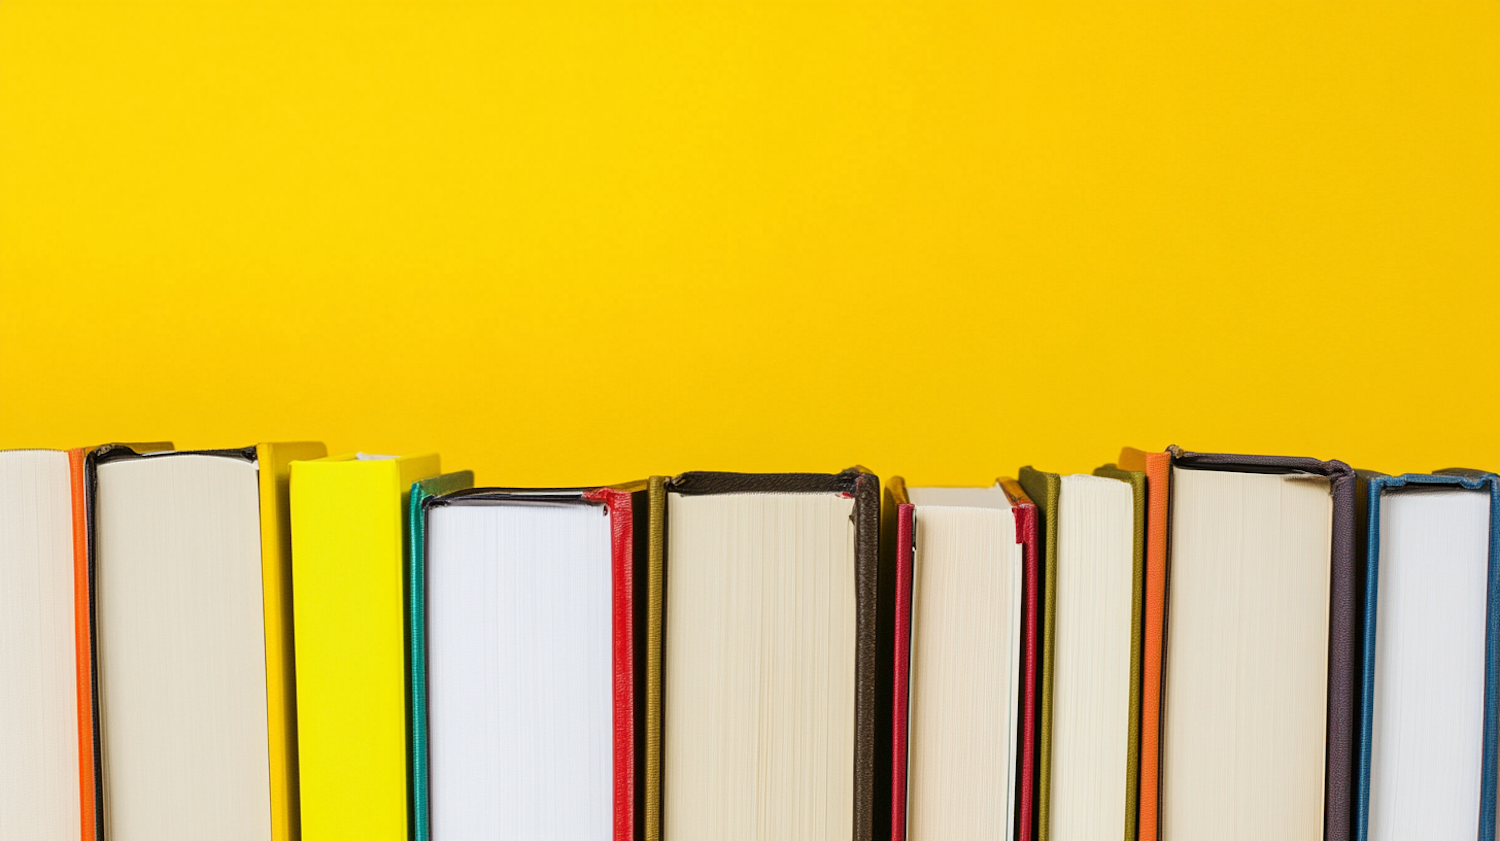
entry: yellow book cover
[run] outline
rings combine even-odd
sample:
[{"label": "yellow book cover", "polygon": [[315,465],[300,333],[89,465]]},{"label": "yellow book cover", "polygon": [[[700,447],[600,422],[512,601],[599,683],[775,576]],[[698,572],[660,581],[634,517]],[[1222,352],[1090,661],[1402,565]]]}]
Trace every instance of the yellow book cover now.
[{"label": "yellow book cover", "polygon": [[292,463],[290,477],[293,555],[297,729],[302,837],[308,841],[408,841],[408,816],[403,577],[407,495],[413,483],[440,473],[437,454],[404,457],[375,457],[353,454]]},{"label": "yellow book cover", "polygon": [[270,775],[272,841],[298,841],[300,834],[296,740],[295,682],[292,651],[291,542],[289,483],[291,461],[325,458],[327,449],[319,442],[257,444],[261,519],[262,563]]}]

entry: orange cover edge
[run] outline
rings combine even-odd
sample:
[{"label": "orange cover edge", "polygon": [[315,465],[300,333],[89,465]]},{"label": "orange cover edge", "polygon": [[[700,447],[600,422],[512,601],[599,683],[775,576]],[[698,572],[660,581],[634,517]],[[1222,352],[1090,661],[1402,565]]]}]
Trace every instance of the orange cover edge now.
[{"label": "orange cover edge", "polygon": [[1161,694],[1163,654],[1170,457],[1168,452],[1148,452],[1128,447],[1122,449],[1118,463],[1121,469],[1146,473],[1148,487],[1145,612],[1143,634],[1142,704],[1138,841],[1159,841],[1159,823]]},{"label": "orange cover edge", "polygon": [[84,484],[85,457],[92,448],[75,448],[68,451],[71,493],[75,609],[75,652],[78,737],[81,834],[82,841],[95,841],[95,765],[94,760],[90,607],[89,602],[87,512]]}]

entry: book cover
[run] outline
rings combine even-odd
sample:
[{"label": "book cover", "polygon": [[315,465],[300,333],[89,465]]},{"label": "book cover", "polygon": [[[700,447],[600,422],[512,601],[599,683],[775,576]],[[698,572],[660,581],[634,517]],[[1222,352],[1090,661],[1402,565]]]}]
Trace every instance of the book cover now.
[{"label": "book cover", "polygon": [[[880,505],[879,479],[861,468],[851,468],[837,474],[792,473],[786,474],[753,474],[710,472],[686,472],[667,482],[666,493],[684,496],[731,494],[837,494],[853,501],[855,621],[855,651],[853,760],[852,837],[857,841],[872,838],[875,831],[875,769],[877,761],[877,744],[885,745],[889,757],[888,734],[876,734],[878,556]],[[669,545],[664,560],[664,607],[671,594],[672,559]],[[660,794],[663,799],[673,797],[673,792],[667,789]],[[653,639],[652,645],[659,650],[665,642]],[[668,698],[663,701],[669,709],[673,701]]]},{"label": "book cover", "polygon": [[647,482],[582,489],[540,489],[472,488],[472,476],[463,473],[415,484],[411,501],[413,524],[409,582],[414,788],[417,839],[430,838],[429,733],[425,578],[429,511],[435,506],[461,502],[554,500],[567,497],[605,505],[611,516],[611,648],[613,699],[613,833],[617,841],[629,841],[639,835],[637,765],[643,752],[638,744],[638,676],[645,672],[637,662],[637,571],[644,578],[647,541],[636,537],[637,524],[644,526],[649,513],[635,510],[647,503]]},{"label": "book cover", "polygon": [[882,497],[882,555],[889,554],[893,577],[892,666],[891,740],[892,748],[890,779],[891,824],[890,835],[892,841],[905,841],[906,829],[910,680],[911,608],[913,573],[915,506],[910,503],[903,478],[897,475],[887,480]]},{"label": "book cover", "polygon": [[1500,748],[1496,742],[1500,729],[1500,477],[1480,470],[1448,469],[1429,474],[1407,474],[1395,476],[1366,471],[1359,471],[1360,506],[1364,520],[1364,569],[1360,698],[1354,837],[1358,841],[1369,838],[1376,683],[1376,652],[1382,535],[1381,522],[1382,501],[1389,492],[1405,489],[1445,488],[1481,491],[1488,495],[1489,529],[1484,652],[1483,713],[1478,826],[1479,841],[1494,841],[1496,830],[1497,775],[1500,771]]},{"label": "book cover", "polygon": [[407,553],[408,566],[405,572],[406,610],[406,639],[409,667],[407,695],[410,747],[412,821],[414,841],[427,841],[431,838],[428,752],[426,606],[425,586],[426,522],[424,511],[426,500],[436,496],[473,487],[473,471],[460,471],[416,481],[411,487],[408,500],[409,542]]},{"label": "book cover", "polygon": [[76,448],[68,450],[71,476],[75,574],[75,640],[77,648],[80,781],[83,841],[104,839],[103,812],[103,784],[101,764],[96,643],[94,619],[93,554],[94,533],[91,514],[94,476],[94,458],[96,453],[120,447],[139,453],[173,450],[171,442],[109,444],[93,447]]},{"label": "book cover", "polygon": [[0,836],[73,839],[92,835],[92,767],[86,609],[86,553],[76,535],[78,478],[67,451],[37,448],[0,449],[0,676],[0,796]]},{"label": "book cover", "polygon": [[1159,787],[1162,673],[1166,583],[1170,466],[1170,455],[1165,452],[1149,452],[1127,447],[1122,449],[1117,466],[1123,470],[1145,473],[1147,487],[1144,608],[1142,614],[1142,637],[1139,742],[1140,765],[1138,807],[1139,811],[1138,830],[1140,841],[1157,841],[1159,830]]},{"label": "book cover", "polygon": [[1058,530],[1056,523],[1062,482],[1058,474],[1042,472],[1028,466],[1018,472],[1018,482],[1025,493],[1035,504],[1040,535],[1037,542],[1040,550],[1042,588],[1040,658],[1040,670],[1037,682],[1037,735],[1034,753],[1036,781],[1035,836],[1039,841],[1049,841],[1052,721],[1053,653],[1055,649],[1056,563]]},{"label": "book cover", "polygon": [[[1353,744],[1354,738],[1356,621],[1355,564],[1356,525],[1355,496],[1356,477],[1351,467],[1340,461],[1321,461],[1314,458],[1190,452],[1174,445],[1168,449],[1173,467],[1244,472],[1299,473],[1328,478],[1332,497],[1328,647],[1324,805],[1324,841],[1350,841],[1353,812]],[[1171,613],[1171,588],[1169,582],[1167,612]],[[1172,643],[1169,636],[1164,643],[1169,649]]]},{"label": "book cover", "polygon": [[297,710],[302,832],[307,841],[404,841],[409,837],[404,580],[408,497],[412,484],[441,472],[437,454],[394,458],[346,455],[292,463],[291,490]]},{"label": "book cover", "polygon": [[[891,799],[890,837],[895,841],[904,841],[906,833],[911,634],[915,506],[910,503],[903,477],[893,477],[886,483],[882,508],[882,543],[890,549],[890,574],[893,580],[892,607],[893,649],[891,659],[892,682],[890,795]],[[1031,839],[1035,820],[1037,698],[1040,616],[1040,573],[1036,506],[1015,479],[1004,477],[997,480],[1011,503],[1016,529],[1016,539],[1023,547],[1023,581],[1019,745],[1017,839]]]},{"label": "book cover", "polygon": [[648,527],[647,537],[648,547],[645,606],[644,679],[645,686],[642,783],[643,831],[645,841],[662,841],[661,809],[662,725],[663,702],[662,695],[665,577],[667,476],[652,476],[648,481],[647,493]]},{"label": "book cover", "polygon": [[[96,763],[116,776],[112,783],[96,770],[96,785],[104,795],[96,805],[96,819],[108,834],[160,833],[190,836],[228,813],[263,829],[267,838],[283,841],[299,837],[292,671],[288,648],[291,641],[288,466],[293,459],[320,456],[325,450],[316,442],[293,442],[190,452],[164,451],[160,445],[109,445],[84,455],[92,599],[94,674],[106,671],[107,680],[96,681],[97,736]],[[163,723],[153,711],[162,704],[177,705],[171,714],[186,727],[210,727],[183,756],[176,783],[141,781],[141,769],[162,763],[162,741],[175,738],[174,723]],[[191,808],[163,819],[161,802],[174,786],[194,790]],[[163,590],[155,578],[173,579],[177,586]],[[161,652],[141,645],[142,639],[161,643]],[[215,564],[203,567],[199,558],[214,558]],[[253,685],[256,699],[244,694]]]},{"label": "book cover", "polygon": [[1022,730],[1020,748],[1021,763],[1019,808],[1017,837],[1024,840],[1032,837],[1035,824],[1035,803],[1037,711],[1038,707],[1037,688],[1040,653],[1039,639],[1041,604],[1041,562],[1037,522],[1038,509],[1016,479],[1007,477],[999,480],[1009,497],[1015,511],[1018,539],[1024,546],[1024,600],[1022,670]]},{"label": "book cover", "polygon": [[328,452],[321,442],[260,443],[255,449],[258,464],[261,519],[268,722],[271,781],[272,841],[297,841],[300,837],[300,826],[293,643],[290,483],[290,466],[293,461],[323,458]]}]

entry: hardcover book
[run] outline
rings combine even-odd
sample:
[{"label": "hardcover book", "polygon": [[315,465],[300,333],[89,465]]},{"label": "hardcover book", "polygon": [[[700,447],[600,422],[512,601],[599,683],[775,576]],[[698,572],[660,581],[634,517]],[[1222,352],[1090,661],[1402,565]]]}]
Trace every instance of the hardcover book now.
[{"label": "hardcover book", "polygon": [[[98,447],[82,447],[67,450],[72,492],[72,519],[75,599],[74,610],[77,686],[77,726],[79,803],[82,841],[103,838],[103,789],[100,763],[96,669],[91,546],[94,534],[90,525],[91,507],[91,456]],[[172,450],[174,446],[169,442],[123,444],[136,453]]]},{"label": "hardcover book", "polygon": [[296,835],[296,766],[289,658],[286,474],[291,459],[322,455],[322,444],[265,444],[244,449],[182,452],[111,445],[90,452],[85,461],[96,677],[98,813],[103,837],[113,841],[195,839],[289,839]]},{"label": "hardcover book", "polygon": [[1045,561],[1039,741],[1037,838],[1062,840],[1135,839],[1138,774],[1141,619],[1144,590],[1145,476],[1109,467],[1100,468],[1095,475],[1058,475],[1025,467],[1020,471],[1020,484],[1040,506]]},{"label": "hardcover book", "polygon": [[293,463],[291,473],[295,647],[302,836],[305,841],[409,841],[409,796],[405,582],[409,492],[415,482],[439,475],[439,456],[383,457],[351,454]]},{"label": "hardcover book", "polygon": [[1162,839],[1212,837],[1238,841],[1349,841],[1351,816],[1354,685],[1354,473],[1343,462],[1283,457],[1190,453],[1173,446],[1163,694],[1160,775],[1160,832]]},{"label": "hardcover book", "polygon": [[645,666],[636,662],[637,583],[647,577],[647,482],[577,489],[441,489],[420,482],[413,491],[412,645],[415,754],[420,815],[430,814],[430,828],[418,823],[418,838],[507,836],[632,841],[642,829],[637,819],[637,687]]},{"label": "hardcover book", "polygon": [[[68,452],[53,450],[0,450],[0,676],[0,764],[0,837],[59,841],[92,838],[92,735],[87,658],[80,675],[78,643],[87,644],[86,572],[75,579],[75,558],[72,474]],[[82,602],[85,627],[80,635],[76,622],[76,586],[81,583],[86,590]]]},{"label": "hardcover book", "polygon": [[880,496],[878,478],[857,468],[837,474],[685,473],[667,482],[663,625],[650,627],[651,646],[662,649],[660,832],[669,841],[727,838],[779,841],[871,838],[875,828],[878,537]]},{"label": "hardcover book", "polygon": [[891,838],[896,839],[1030,839],[1032,829],[1037,650],[1039,598],[1036,509],[1015,481],[1004,478],[989,488],[908,488],[899,476],[887,483],[883,515],[894,527],[889,534],[894,568],[894,634],[892,726]]},{"label": "hardcover book", "polygon": [[1500,628],[1500,481],[1492,474],[1464,470],[1396,476],[1361,471],[1359,475],[1366,516],[1364,564],[1363,649],[1355,836],[1358,841],[1391,841],[1410,838],[1494,841],[1495,829],[1497,701],[1497,632]]}]

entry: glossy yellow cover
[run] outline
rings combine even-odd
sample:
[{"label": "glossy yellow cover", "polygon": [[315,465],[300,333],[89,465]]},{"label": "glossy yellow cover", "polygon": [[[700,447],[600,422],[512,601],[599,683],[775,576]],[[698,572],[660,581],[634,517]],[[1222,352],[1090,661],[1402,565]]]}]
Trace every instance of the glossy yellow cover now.
[{"label": "glossy yellow cover", "polygon": [[431,455],[372,460],[350,454],[291,464],[291,496],[301,829],[306,841],[407,841],[409,827],[403,577],[407,495],[413,483],[440,473],[439,456]]},{"label": "glossy yellow cover", "polygon": [[323,458],[327,448],[319,441],[257,444],[263,575],[263,585],[272,841],[298,841],[300,835],[293,656],[291,579],[291,536],[289,482],[291,461]]}]

